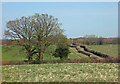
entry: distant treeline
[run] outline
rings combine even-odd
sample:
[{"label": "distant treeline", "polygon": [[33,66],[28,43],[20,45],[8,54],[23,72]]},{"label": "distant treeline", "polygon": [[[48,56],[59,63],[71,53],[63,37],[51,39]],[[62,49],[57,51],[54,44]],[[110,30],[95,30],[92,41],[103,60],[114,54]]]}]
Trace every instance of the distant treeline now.
[{"label": "distant treeline", "polygon": [[75,44],[80,44],[93,45],[97,45],[110,44],[118,44],[118,38],[86,38],[80,37],[82,38],[71,38],[70,37],[69,42]]},{"label": "distant treeline", "polygon": [[[68,39],[70,43],[76,44],[80,44],[93,45],[97,45],[110,44],[118,44],[118,38],[86,38],[80,37],[82,38],[72,38]],[[4,40],[0,40],[0,44],[4,45],[9,44],[10,44],[11,40],[12,41],[14,40],[2,39]]]}]

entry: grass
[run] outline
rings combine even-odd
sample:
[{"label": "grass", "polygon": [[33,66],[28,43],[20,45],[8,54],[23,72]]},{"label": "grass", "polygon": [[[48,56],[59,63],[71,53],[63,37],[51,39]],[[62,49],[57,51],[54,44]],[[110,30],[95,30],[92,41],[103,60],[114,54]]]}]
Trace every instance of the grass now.
[{"label": "grass", "polygon": [[110,54],[108,55],[116,56],[117,58],[118,54],[118,45],[91,45],[87,46],[91,49],[92,49],[96,51],[99,51],[103,53]]},{"label": "grass", "polygon": [[21,51],[19,46],[14,46],[16,47],[6,45],[2,45],[2,60],[11,61],[21,61],[26,59],[26,55],[24,51]]},{"label": "grass", "polygon": [[[59,64],[40,64],[22,65],[10,65],[2,66],[2,82],[117,82],[118,80],[118,63],[61,63]],[[22,61],[26,59],[25,57],[26,55],[24,51],[19,52],[20,48],[19,46],[13,47],[8,46],[6,45],[2,45],[2,60],[15,61]],[[98,51],[116,56],[118,51],[117,45],[112,45],[112,47],[111,47],[108,45],[90,45],[89,48]],[[53,53],[55,49],[55,46],[52,46],[48,48],[44,57],[44,60],[48,61],[53,60],[59,60],[59,58],[54,58],[56,57],[52,56],[51,52]],[[77,53],[76,49],[74,48],[70,48],[70,52],[71,52],[68,57],[68,58],[72,59],[77,58],[84,58],[84,59],[88,58],[88,57],[80,53]],[[112,53],[111,51],[112,49]]]},{"label": "grass", "polygon": [[[22,51],[20,46],[11,47],[13,46],[2,45],[2,60],[11,61],[22,61],[28,59],[26,58],[26,54],[23,50]],[[113,56],[118,56],[118,46],[116,45],[110,45],[112,46],[108,45],[89,45],[89,48],[95,50],[95,51],[99,51],[103,53],[109,54]],[[57,57],[57,58],[52,55],[51,52],[52,54],[55,50],[57,48],[53,45],[48,48],[44,57],[43,60],[47,61],[54,60],[59,60],[61,59]],[[75,48],[70,48],[72,47],[69,48],[71,53],[68,55],[68,58],[71,59],[77,58],[88,59],[88,57],[86,55],[79,53],[78,54]]]},{"label": "grass", "polygon": [[70,47],[69,49],[71,53],[68,55],[68,58],[71,59],[77,59],[75,58],[80,59],[81,59],[85,61],[86,62],[90,62],[91,61],[89,57],[83,54],[76,52],[78,51],[74,48],[72,48]]},{"label": "grass", "polygon": [[[26,55],[26,54],[23,50],[22,51],[20,46],[16,46],[14,47],[6,45],[2,45],[2,60],[11,61],[20,61],[27,60]],[[43,59],[43,60],[48,61],[56,60],[60,60],[60,58],[58,57],[54,57],[52,54],[52,52],[53,54],[56,48],[53,44],[52,46],[48,47],[48,50],[47,48],[46,53]],[[82,59],[87,58],[89,58],[87,56],[80,53],[77,53],[76,49],[75,48],[71,48],[69,49],[71,53],[68,55],[69,60],[70,59],[77,58],[84,58]]]},{"label": "grass", "polygon": [[85,58],[89,57],[85,55],[77,52],[78,51],[74,48],[72,48],[70,47],[69,49],[71,53],[68,55],[68,58],[76,58],[87,57]]},{"label": "grass", "polygon": [[[2,45],[2,60],[11,61],[20,61],[27,60],[25,51],[21,49],[23,47],[17,46],[16,46],[12,47],[14,46]],[[53,60],[58,60],[60,59],[53,56],[52,55],[50,52],[54,52],[51,50],[54,50],[54,48],[56,47],[52,46],[53,49],[50,48],[52,47],[49,47],[46,52],[47,52],[45,55],[43,60],[47,60],[45,61],[50,60],[48,61]],[[34,55],[34,57],[35,57],[35,56]]]},{"label": "grass", "polygon": [[2,66],[2,82],[118,82],[118,64],[116,63],[64,63],[66,64],[63,63],[59,64],[43,64],[27,65],[12,65]]}]

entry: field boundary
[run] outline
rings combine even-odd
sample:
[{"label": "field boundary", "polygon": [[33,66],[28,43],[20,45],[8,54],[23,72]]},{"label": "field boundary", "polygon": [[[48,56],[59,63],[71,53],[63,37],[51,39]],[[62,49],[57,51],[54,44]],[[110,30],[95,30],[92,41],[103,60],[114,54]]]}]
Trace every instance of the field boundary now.
[{"label": "field boundary", "polygon": [[[113,58],[113,56],[108,55],[97,51],[91,50],[93,49],[88,49],[87,45],[75,45],[71,44],[68,46],[76,48],[76,50],[80,53],[84,54],[90,57],[92,55],[98,56],[102,58]],[[84,50],[81,49],[82,47],[83,49]]]}]

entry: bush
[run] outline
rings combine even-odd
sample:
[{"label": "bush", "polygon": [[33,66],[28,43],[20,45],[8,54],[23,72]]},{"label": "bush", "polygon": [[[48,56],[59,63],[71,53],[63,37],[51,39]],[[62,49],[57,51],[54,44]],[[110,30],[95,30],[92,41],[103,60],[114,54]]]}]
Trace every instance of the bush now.
[{"label": "bush", "polygon": [[70,53],[68,46],[66,47],[59,47],[56,49],[54,54],[52,54],[56,57],[60,57],[61,60],[64,60],[68,58],[68,54]]}]

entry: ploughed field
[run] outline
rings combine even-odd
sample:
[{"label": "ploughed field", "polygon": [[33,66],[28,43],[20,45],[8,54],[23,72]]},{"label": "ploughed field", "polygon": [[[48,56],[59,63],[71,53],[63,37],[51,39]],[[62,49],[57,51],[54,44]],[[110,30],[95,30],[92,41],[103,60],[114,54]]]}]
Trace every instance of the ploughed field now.
[{"label": "ploughed field", "polygon": [[38,64],[24,65],[10,65],[2,66],[2,82],[118,82],[118,63],[62,63],[58,64]]}]

